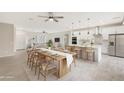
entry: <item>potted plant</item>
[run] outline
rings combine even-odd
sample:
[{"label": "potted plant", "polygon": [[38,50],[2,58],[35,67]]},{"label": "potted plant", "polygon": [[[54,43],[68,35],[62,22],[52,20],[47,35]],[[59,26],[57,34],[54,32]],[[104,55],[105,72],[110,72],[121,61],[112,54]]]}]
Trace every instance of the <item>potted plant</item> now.
[{"label": "potted plant", "polygon": [[48,49],[51,49],[52,45],[53,45],[52,40],[49,40],[47,43]]}]

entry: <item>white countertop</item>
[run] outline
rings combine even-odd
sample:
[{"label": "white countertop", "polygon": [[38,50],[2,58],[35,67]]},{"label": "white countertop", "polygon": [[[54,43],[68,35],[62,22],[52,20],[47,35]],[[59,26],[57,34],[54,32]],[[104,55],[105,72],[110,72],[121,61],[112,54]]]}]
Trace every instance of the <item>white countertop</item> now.
[{"label": "white countertop", "polygon": [[83,47],[89,47],[96,48],[98,46],[92,45],[93,46],[89,45],[76,45],[72,44],[68,46],[72,46]]}]

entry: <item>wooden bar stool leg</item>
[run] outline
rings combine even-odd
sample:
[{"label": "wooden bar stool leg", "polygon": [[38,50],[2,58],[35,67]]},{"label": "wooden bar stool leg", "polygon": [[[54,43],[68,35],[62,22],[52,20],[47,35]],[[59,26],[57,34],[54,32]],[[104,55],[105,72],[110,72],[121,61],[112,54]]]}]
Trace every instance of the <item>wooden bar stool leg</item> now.
[{"label": "wooden bar stool leg", "polygon": [[35,74],[36,76],[37,68],[37,64],[35,67]]},{"label": "wooden bar stool leg", "polygon": [[87,59],[88,61],[88,56],[89,56],[87,51]]},{"label": "wooden bar stool leg", "polygon": [[74,65],[76,68],[76,56],[74,56]]},{"label": "wooden bar stool leg", "polygon": [[93,52],[93,62],[95,62],[95,52]]},{"label": "wooden bar stool leg", "polygon": [[31,65],[31,70],[33,70],[33,62]]},{"label": "wooden bar stool leg", "polygon": [[39,81],[40,73],[40,67],[39,69],[38,75],[38,79]]}]

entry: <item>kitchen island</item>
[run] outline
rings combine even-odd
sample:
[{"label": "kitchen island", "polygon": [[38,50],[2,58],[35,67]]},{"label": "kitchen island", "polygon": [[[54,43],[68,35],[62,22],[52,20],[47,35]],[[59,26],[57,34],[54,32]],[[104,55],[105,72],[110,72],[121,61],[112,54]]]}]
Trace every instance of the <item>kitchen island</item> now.
[{"label": "kitchen island", "polygon": [[80,56],[78,58],[86,60],[91,59],[91,60],[96,62],[100,62],[102,58],[101,45],[76,45],[72,44],[67,46],[66,45],[66,49],[71,50],[69,51],[78,52],[76,53]]}]

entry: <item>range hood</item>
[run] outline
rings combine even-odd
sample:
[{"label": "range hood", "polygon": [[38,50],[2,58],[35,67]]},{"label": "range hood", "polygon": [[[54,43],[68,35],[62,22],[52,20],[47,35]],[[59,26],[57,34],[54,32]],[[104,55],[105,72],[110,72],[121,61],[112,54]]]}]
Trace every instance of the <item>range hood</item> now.
[{"label": "range hood", "polygon": [[102,34],[100,32],[100,27],[98,25],[96,28],[96,33],[93,35],[95,40],[95,44],[100,45],[102,44],[103,38]]}]

